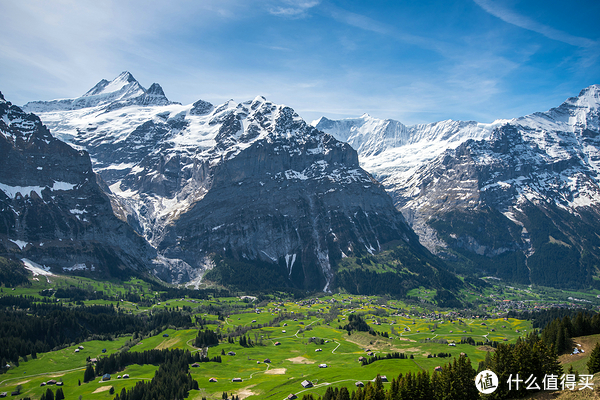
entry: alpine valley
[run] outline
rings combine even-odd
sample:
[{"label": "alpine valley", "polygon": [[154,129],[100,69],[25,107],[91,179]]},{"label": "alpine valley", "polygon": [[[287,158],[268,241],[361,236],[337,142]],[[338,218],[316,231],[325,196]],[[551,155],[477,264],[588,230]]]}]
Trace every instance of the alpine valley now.
[{"label": "alpine valley", "polygon": [[30,102],[21,109],[2,99],[0,126],[3,162],[0,178],[3,226],[0,235],[0,253],[61,271],[83,274],[114,269],[146,270],[171,283],[198,283],[203,279],[247,289],[286,287],[328,291],[340,286],[353,293],[405,291],[418,286],[453,289],[463,283],[447,270],[464,275],[489,276],[520,283],[583,288],[593,286],[599,274],[600,238],[596,233],[600,222],[598,174],[600,166],[600,86],[590,86],[552,111],[490,123],[447,121],[408,127],[396,121],[364,117],[336,121],[323,118],[308,125],[289,107],[273,104],[261,96],[239,104],[232,101],[216,106],[202,100],[186,106],[170,101],[156,82],[146,90],[126,71],[110,82],[104,79],[78,99]]}]

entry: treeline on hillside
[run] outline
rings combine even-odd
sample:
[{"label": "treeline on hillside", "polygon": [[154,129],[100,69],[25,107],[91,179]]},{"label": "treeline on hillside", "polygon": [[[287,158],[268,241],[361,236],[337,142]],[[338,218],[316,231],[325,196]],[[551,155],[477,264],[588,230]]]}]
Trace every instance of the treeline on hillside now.
[{"label": "treeline on hillside", "polygon": [[11,306],[5,305],[0,311],[0,365],[4,366],[8,362],[18,363],[19,358],[30,355],[34,358],[41,352],[46,352],[58,347],[69,345],[74,342],[80,342],[92,337],[102,340],[112,339],[115,335],[136,333],[146,334],[153,330],[161,329],[167,326],[186,328],[193,326],[190,314],[177,311],[164,311],[156,312],[151,315],[134,315],[115,310],[112,306],[86,306],[70,308],[54,304],[38,304],[21,298],[20,304],[27,307],[13,310]]},{"label": "treeline on hillside", "polygon": [[23,264],[16,261],[10,260],[0,256],[0,287],[2,284],[6,287],[12,288],[21,285],[26,285],[30,286],[30,283],[28,279],[28,274],[27,270],[23,266]]},{"label": "treeline on hillside", "polygon": [[114,400],[133,400],[156,399],[183,399],[188,397],[190,390],[199,390],[198,382],[192,379],[186,357],[183,355],[179,358],[169,360],[160,365],[152,380],[148,382],[143,381],[137,382],[135,386],[129,390],[123,388],[120,394],[116,395]]},{"label": "treeline on hillside", "polygon": [[551,322],[556,319],[561,319],[566,316],[570,317],[572,319],[576,317],[578,313],[583,312],[592,315],[596,313],[590,310],[581,311],[581,309],[559,308],[552,308],[547,310],[525,311],[516,311],[512,310],[508,312],[507,317],[519,319],[532,320],[532,324],[533,328],[542,330]]},{"label": "treeline on hillside", "polygon": [[122,370],[126,367],[134,364],[143,365],[150,364],[157,365],[182,360],[188,364],[204,362],[221,362],[220,355],[211,359],[204,357],[198,352],[192,355],[189,350],[174,349],[172,350],[167,349],[159,350],[154,349],[141,352],[122,352],[114,353],[109,356],[101,357],[97,360],[95,368],[95,376],[101,376],[108,373],[112,374]]},{"label": "treeline on hillside", "polygon": [[158,293],[150,299],[144,298],[138,293],[134,292],[120,293],[115,295],[111,295],[100,290],[86,289],[73,286],[65,288],[61,287],[54,289],[44,289],[39,292],[40,296],[49,297],[53,295],[55,298],[66,299],[73,302],[88,300],[95,300],[118,301],[122,299],[128,301],[135,303],[139,303],[157,300],[162,301],[174,298],[184,298],[186,297],[201,300],[210,298],[210,296],[217,297],[227,297],[231,295],[230,291],[224,290],[208,289],[196,290],[166,287],[154,284],[151,289]]},{"label": "treeline on hillside", "polygon": [[561,308],[549,309],[535,312],[520,312],[522,313],[509,312],[507,317],[533,320],[533,328],[543,328],[541,338],[548,346],[553,345],[556,351],[560,354],[566,352],[570,352],[573,348],[572,338],[574,337],[591,335],[600,333],[600,315],[589,311],[574,310]]},{"label": "treeline on hillside", "polygon": [[574,337],[591,335],[600,333],[600,314],[591,315],[586,313],[579,312],[573,319],[566,315],[561,319],[558,318],[549,323],[542,332],[542,338],[548,345],[553,344],[559,353],[566,352],[570,352],[573,348],[572,338]]}]

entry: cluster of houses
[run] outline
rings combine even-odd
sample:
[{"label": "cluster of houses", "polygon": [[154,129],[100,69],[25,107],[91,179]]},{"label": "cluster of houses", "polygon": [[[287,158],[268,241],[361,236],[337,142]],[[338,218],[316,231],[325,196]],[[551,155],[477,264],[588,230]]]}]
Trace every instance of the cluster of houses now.
[{"label": "cluster of houses", "polygon": [[63,382],[61,381],[57,381],[53,379],[49,380],[45,382],[43,382],[39,385],[41,386],[44,387],[42,386],[50,385],[63,386]]},{"label": "cluster of houses", "polygon": [[[101,382],[105,381],[109,381],[111,379],[111,375],[107,373],[108,374],[103,375],[100,381]],[[119,375],[118,374],[117,379],[122,379],[120,378],[126,379],[130,377],[130,375],[128,374],[121,375]]]}]

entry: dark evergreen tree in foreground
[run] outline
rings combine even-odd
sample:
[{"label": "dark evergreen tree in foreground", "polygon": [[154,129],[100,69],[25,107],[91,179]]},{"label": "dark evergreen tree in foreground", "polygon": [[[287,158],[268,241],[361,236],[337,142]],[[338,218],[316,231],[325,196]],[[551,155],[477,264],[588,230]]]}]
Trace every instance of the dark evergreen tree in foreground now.
[{"label": "dark evergreen tree in foreground", "polygon": [[48,388],[45,393],[41,396],[40,400],[54,400],[54,395],[53,391],[49,388]]},{"label": "dark evergreen tree in foreground", "polygon": [[556,352],[553,345],[549,347],[536,333],[531,333],[524,338],[518,338],[516,344],[499,344],[491,357],[486,357],[486,361],[480,363],[479,370],[489,369],[495,372],[499,380],[499,388],[494,392],[486,397],[490,399],[503,399],[521,397],[533,393],[535,389],[526,389],[526,384],[521,383],[517,389],[515,383],[509,388],[508,380],[512,376],[514,380],[517,374],[524,381],[533,376],[540,388],[545,375],[562,375],[563,371]]},{"label": "dark evergreen tree in foreground", "polygon": [[596,343],[596,344],[592,351],[590,355],[590,357],[586,365],[587,365],[588,370],[589,374],[594,374],[598,372],[600,372],[600,343]]}]

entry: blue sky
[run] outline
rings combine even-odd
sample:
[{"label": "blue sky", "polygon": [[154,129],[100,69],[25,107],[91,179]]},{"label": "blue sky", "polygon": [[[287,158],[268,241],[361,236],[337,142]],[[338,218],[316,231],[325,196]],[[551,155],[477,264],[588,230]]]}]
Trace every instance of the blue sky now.
[{"label": "blue sky", "polygon": [[513,0],[403,1],[257,0],[137,1],[0,0],[0,89],[8,100],[20,105],[33,100],[78,97],[104,78],[109,80],[128,69],[145,88],[158,81],[170,99],[187,104],[202,99],[217,104],[230,99],[245,101],[261,94],[276,103],[288,104],[309,122],[322,115],[332,118],[356,117],[366,112],[378,118],[392,118],[408,124],[454,119],[488,122],[498,118],[511,118],[552,108],[590,84],[600,84],[600,1]]}]

